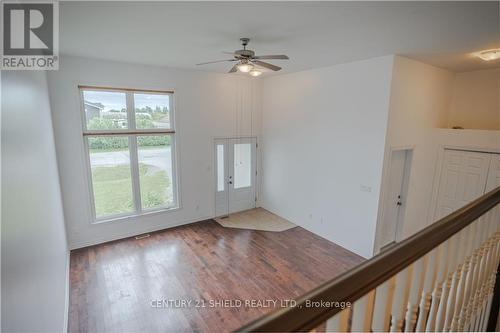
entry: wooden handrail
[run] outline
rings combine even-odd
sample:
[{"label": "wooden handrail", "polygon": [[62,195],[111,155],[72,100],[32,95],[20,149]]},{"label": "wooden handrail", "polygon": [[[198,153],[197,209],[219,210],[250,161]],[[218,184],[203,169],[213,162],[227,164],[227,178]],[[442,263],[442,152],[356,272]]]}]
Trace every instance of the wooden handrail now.
[{"label": "wooden handrail", "polygon": [[237,332],[270,332],[274,331],[287,332],[312,330],[343,309],[336,307],[307,307],[305,303],[319,301],[342,302],[354,302],[426,254],[500,203],[500,186],[451,214],[441,219],[412,236],[384,252],[375,256],[356,267],[310,291],[298,299],[295,307],[284,308],[264,316],[240,328]]}]

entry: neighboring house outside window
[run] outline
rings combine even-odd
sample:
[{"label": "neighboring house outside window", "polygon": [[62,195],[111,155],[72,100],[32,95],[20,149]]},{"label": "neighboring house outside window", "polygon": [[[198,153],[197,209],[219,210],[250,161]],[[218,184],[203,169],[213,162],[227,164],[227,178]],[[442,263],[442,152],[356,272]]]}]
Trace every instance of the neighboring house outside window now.
[{"label": "neighboring house outside window", "polygon": [[101,103],[93,103],[86,101],[84,102],[85,110],[85,114],[87,119],[99,118],[100,116],[100,114],[104,107]]}]

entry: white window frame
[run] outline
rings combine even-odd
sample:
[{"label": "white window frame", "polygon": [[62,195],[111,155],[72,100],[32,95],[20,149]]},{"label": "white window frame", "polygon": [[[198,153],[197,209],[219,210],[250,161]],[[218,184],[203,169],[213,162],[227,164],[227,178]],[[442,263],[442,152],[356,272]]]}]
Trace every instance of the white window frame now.
[{"label": "white window frame", "polygon": [[[89,194],[89,200],[92,216],[92,223],[100,223],[149,214],[175,210],[180,208],[178,188],[179,180],[177,169],[177,153],[176,144],[177,142],[175,126],[174,91],[137,89],[106,87],[79,85],[80,105],[82,120],[82,135],[84,143],[84,150],[87,170],[86,175]],[[95,200],[93,186],[90,153],[88,142],[88,137],[98,137],[100,136],[124,136],[128,137],[128,146],[129,150],[133,201],[134,209],[132,212],[97,217],[95,205]],[[162,206],[145,209],[142,208],[140,188],[139,169],[137,139],[138,136],[149,136],[152,135],[166,135],[170,136],[172,171],[172,176],[171,183],[173,195],[173,204],[166,206]],[[127,119],[128,129],[98,130],[87,130],[87,121],[85,111],[84,98],[83,91],[95,91],[118,92],[125,93],[126,99]],[[169,95],[169,114],[170,128],[166,129],[161,128],[149,129],[136,129],[135,118],[134,98],[133,97],[134,93],[165,95]]]}]

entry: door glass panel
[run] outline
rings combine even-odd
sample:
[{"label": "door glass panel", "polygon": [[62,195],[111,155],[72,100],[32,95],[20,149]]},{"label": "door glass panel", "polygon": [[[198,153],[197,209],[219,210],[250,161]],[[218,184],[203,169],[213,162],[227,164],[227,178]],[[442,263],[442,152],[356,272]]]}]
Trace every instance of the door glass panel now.
[{"label": "door glass panel", "polygon": [[105,137],[92,137],[88,139],[92,180],[96,217],[101,218],[106,216],[117,215],[134,211],[130,162],[130,156],[128,144],[128,137],[124,136],[109,136]]},{"label": "door glass panel", "polygon": [[86,122],[86,128],[89,130],[103,130],[124,129],[128,129],[128,123],[126,105],[126,95],[122,92],[98,91],[89,90],[87,91],[83,91],[84,107]]},{"label": "door glass panel", "polygon": [[139,136],[137,139],[139,168],[139,177],[141,200],[141,205],[143,210],[161,207],[171,207],[173,204],[172,159],[171,136],[165,135],[157,135],[153,136]]},{"label": "door glass panel", "polygon": [[166,94],[135,93],[134,93],[134,104],[136,123],[136,128],[141,129],[153,129],[158,128],[167,129],[171,128],[170,115],[169,109],[170,105],[170,95]]},{"label": "door glass panel", "polygon": [[219,192],[224,191],[225,186],[224,185],[224,145],[217,145],[217,191]]},{"label": "door glass panel", "polygon": [[242,144],[234,144],[234,188],[237,189],[237,188],[250,187],[251,185],[251,143],[244,143]]}]

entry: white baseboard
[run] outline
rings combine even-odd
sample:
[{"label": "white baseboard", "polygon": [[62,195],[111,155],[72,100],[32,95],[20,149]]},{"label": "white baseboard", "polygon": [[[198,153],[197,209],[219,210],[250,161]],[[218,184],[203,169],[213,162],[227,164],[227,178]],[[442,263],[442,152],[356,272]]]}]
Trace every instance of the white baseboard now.
[{"label": "white baseboard", "polygon": [[111,237],[96,239],[88,241],[78,242],[72,242],[69,247],[71,251],[72,250],[100,244],[108,242],[127,238],[136,236],[142,234],[167,229],[192,223],[201,222],[209,219],[213,219],[215,216],[206,216],[204,217],[200,217],[190,220],[175,223],[167,225],[159,225],[148,228],[146,228],[140,232],[128,232]]}]

